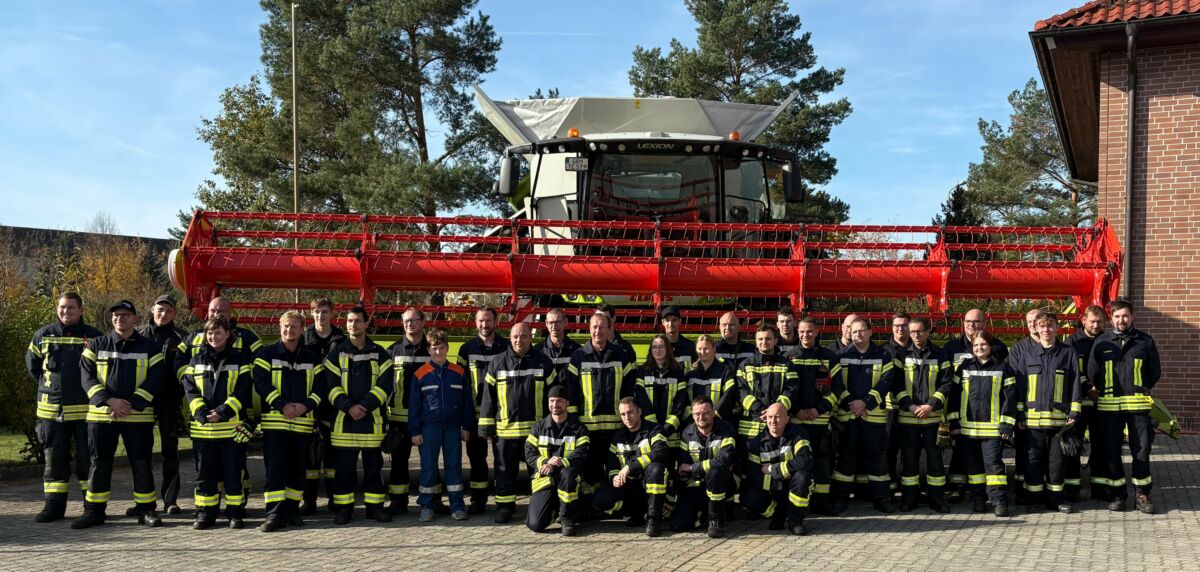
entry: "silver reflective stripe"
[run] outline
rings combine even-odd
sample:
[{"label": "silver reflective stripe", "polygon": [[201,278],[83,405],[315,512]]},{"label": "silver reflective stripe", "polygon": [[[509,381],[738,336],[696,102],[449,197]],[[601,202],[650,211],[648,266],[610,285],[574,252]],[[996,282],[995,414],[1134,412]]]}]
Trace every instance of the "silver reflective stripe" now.
[{"label": "silver reflective stripe", "polygon": [[497,372],[497,379],[505,379],[513,377],[522,377],[530,375],[539,376],[544,375],[545,371],[543,368],[533,368],[535,369],[511,370],[502,370]]},{"label": "silver reflective stripe", "polygon": [[394,357],[394,363],[398,364],[419,363],[426,363],[432,359],[428,356],[407,356],[402,355]]},{"label": "silver reflective stripe", "polygon": [[126,353],[102,350],[95,353],[98,359],[110,359],[114,358],[121,359],[144,360],[148,359],[148,353]]},{"label": "silver reflective stripe", "polygon": [[556,365],[569,364],[572,357],[568,356],[566,357],[562,357],[552,358],[551,361]]},{"label": "silver reflective stripe", "polygon": [[617,368],[619,369],[624,367],[623,363],[619,361],[613,361],[611,362],[581,362],[580,369],[602,369]]},{"label": "silver reflective stripe", "polygon": [[314,364],[305,363],[293,364],[285,360],[273,359],[271,363],[273,368],[290,369],[296,371],[305,371],[314,369]]},{"label": "silver reflective stripe", "polygon": [[840,363],[844,365],[882,365],[883,360],[879,359],[869,359],[847,358],[844,357],[840,359]]},{"label": "silver reflective stripe", "polygon": [[694,379],[689,379],[689,384],[694,385],[708,386],[713,385],[721,385],[725,381],[721,378],[703,379]]},{"label": "silver reflective stripe", "polygon": [[544,445],[550,444],[555,445],[561,445],[565,443],[573,443],[577,440],[575,436],[566,436],[559,438],[552,437],[547,435],[542,435],[538,437],[539,444]]},{"label": "silver reflective stripe", "polygon": [[455,389],[459,389],[459,390],[463,389],[463,386],[461,385],[456,384],[452,384],[451,383],[450,388]]},{"label": "silver reflective stripe", "polygon": [[645,376],[641,381],[649,384],[666,385],[676,383],[679,381],[677,378],[669,377],[660,378],[652,376]]},{"label": "silver reflective stripe", "polygon": [[423,391],[428,390],[433,390],[438,388],[438,386],[436,385],[427,385],[425,386],[421,386],[421,390]]},{"label": "silver reflective stripe", "polygon": [[934,366],[939,364],[939,361],[936,359],[920,359],[916,358],[906,357],[905,362],[906,365],[923,365]]},{"label": "silver reflective stripe", "polygon": [[469,361],[473,362],[477,362],[481,361],[490,363],[492,361],[501,354],[489,355],[471,354],[467,356]]},{"label": "silver reflective stripe", "polygon": [[763,451],[760,455],[760,459],[764,461],[769,461],[778,458],[785,457],[785,452],[788,446],[784,446],[777,450],[769,451]]},{"label": "silver reflective stripe", "polygon": [[969,378],[1000,378],[1004,377],[1004,371],[996,372],[984,372],[976,371],[976,369],[964,369],[961,374]]},{"label": "silver reflective stripe", "polygon": [[[192,366],[192,371],[195,373],[203,373],[213,371],[218,371],[217,369],[207,364],[197,364]],[[226,365],[219,369],[221,371],[225,371],[237,373],[241,367],[235,364],[233,365]]]},{"label": "silver reflective stripe", "polygon": [[342,352],[339,357],[355,362],[373,360],[379,360],[379,354],[374,352],[367,354],[350,354]]}]

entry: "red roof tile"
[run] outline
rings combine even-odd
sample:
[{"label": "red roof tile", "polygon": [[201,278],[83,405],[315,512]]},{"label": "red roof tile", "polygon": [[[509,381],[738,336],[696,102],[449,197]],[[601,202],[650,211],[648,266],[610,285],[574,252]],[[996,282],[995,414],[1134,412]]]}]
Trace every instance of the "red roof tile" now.
[{"label": "red roof tile", "polygon": [[1173,16],[1200,13],[1200,0],[1094,0],[1082,6],[1037,22],[1033,30],[1070,28]]}]

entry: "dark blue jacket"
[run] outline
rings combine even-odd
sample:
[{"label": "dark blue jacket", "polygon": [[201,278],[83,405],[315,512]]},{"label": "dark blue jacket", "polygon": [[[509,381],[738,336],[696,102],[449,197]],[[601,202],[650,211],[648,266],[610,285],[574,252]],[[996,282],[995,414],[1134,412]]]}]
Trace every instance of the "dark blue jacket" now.
[{"label": "dark blue jacket", "polygon": [[456,428],[474,433],[476,429],[476,422],[473,391],[467,379],[466,369],[456,364],[448,363],[439,366],[431,361],[418,368],[414,374],[409,391],[408,423],[411,436],[423,435],[423,428]]}]

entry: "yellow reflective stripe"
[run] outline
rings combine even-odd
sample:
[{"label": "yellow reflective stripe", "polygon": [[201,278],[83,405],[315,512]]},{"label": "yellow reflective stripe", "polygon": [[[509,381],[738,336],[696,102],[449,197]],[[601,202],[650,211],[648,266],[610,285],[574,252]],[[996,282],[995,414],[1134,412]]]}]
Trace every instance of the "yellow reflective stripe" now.
[{"label": "yellow reflective stripe", "polygon": [[1133,374],[1133,382],[1134,386],[1139,388],[1143,386],[1142,371],[1143,359],[1139,358],[1134,358]]},{"label": "yellow reflective stripe", "polygon": [[192,415],[195,415],[205,404],[204,399],[198,397],[191,400],[189,404],[189,408]]}]

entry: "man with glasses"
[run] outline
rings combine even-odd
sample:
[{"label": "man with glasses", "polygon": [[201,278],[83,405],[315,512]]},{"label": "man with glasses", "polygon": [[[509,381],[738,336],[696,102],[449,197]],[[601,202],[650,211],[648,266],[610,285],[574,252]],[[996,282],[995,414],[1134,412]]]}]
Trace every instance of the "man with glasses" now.
[{"label": "man with glasses", "polygon": [[939,513],[949,512],[944,493],[946,481],[941,449],[937,447],[937,431],[953,387],[953,368],[948,354],[929,341],[931,330],[929,319],[918,317],[907,322],[907,333],[912,343],[896,353],[892,366],[901,373],[896,376],[894,390],[898,407],[898,419],[896,435],[902,451],[903,467],[900,474],[902,496],[900,510],[908,513],[916,508],[920,495],[920,458],[923,453],[926,458],[926,471],[925,482],[930,508]]},{"label": "man with glasses", "polygon": [[[429,345],[424,331],[425,315],[419,308],[410,307],[402,315],[404,336],[389,348],[393,358],[393,369],[396,375],[394,392],[387,409],[389,434],[384,443],[390,444],[391,468],[388,481],[388,491],[390,498],[388,514],[393,516],[407,512],[410,488],[409,461],[412,451],[412,444],[408,429],[408,397],[411,383],[416,370],[430,361]],[[449,513],[448,507],[440,508],[435,506],[435,511]]]}]

